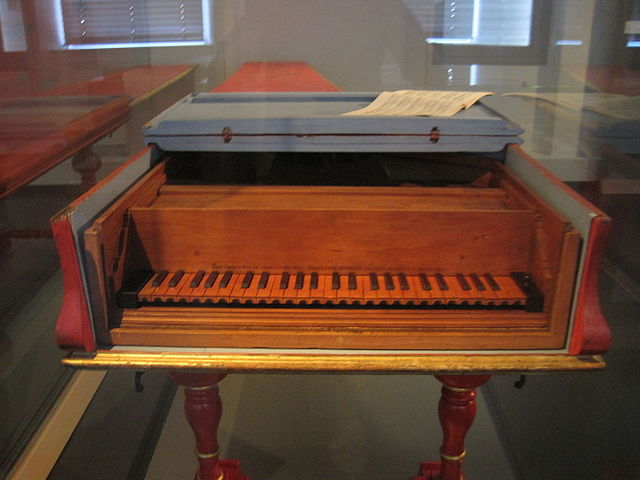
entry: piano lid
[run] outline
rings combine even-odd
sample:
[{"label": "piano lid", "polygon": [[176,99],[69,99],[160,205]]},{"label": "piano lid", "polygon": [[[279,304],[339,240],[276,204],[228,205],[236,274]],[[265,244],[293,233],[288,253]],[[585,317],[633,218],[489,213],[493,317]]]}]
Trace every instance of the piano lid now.
[{"label": "piano lid", "polygon": [[167,151],[319,151],[378,152],[382,151],[471,152],[498,152],[510,143],[521,144],[518,135],[523,132],[518,126],[485,105],[480,103],[451,117],[420,116],[406,117],[393,116],[375,117],[341,116],[342,114],[364,107],[376,98],[376,93],[200,93],[186,97],[153,119],[144,127],[145,141]]}]

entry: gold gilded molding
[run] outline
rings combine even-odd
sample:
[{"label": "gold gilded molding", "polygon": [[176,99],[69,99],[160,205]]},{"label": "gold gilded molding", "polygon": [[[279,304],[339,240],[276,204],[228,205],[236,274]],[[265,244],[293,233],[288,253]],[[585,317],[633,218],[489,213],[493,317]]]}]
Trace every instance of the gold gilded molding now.
[{"label": "gold gilded molding", "polygon": [[209,385],[205,386],[194,387],[190,386],[184,386],[185,390],[198,391],[203,391],[212,389],[217,386],[215,385]]},{"label": "gold gilded molding", "polygon": [[452,456],[441,453],[441,458],[448,461],[459,461],[463,459],[466,455],[466,450],[464,450],[460,455]]},{"label": "gold gilded molding", "polygon": [[444,384],[443,383],[443,388],[444,388],[451,391],[459,393],[465,393],[474,391],[477,388],[473,387],[471,388],[455,387]]},{"label": "gold gilded molding", "polygon": [[215,353],[116,351],[103,350],[93,353],[72,353],[62,360],[65,365],[76,368],[93,369],[121,368],[143,370],[157,369],[179,371],[265,372],[372,373],[474,374],[543,373],[575,373],[601,370],[606,365],[600,356],[575,356],[563,354],[520,354],[386,354],[320,354],[307,351],[298,354],[284,353]]},{"label": "gold gilded molding", "polygon": [[[223,480],[224,478],[224,473],[222,470],[219,476],[218,476],[216,480]],[[198,471],[196,474],[196,480],[201,480],[201,478]]]},{"label": "gold gilded molding", "polygon": [[216,451],[212,453],[202,453],[197,451],[197,448],[195,451],[196,456],[201,459],[208,459],[215,458],[219,456],[219,450]]}]

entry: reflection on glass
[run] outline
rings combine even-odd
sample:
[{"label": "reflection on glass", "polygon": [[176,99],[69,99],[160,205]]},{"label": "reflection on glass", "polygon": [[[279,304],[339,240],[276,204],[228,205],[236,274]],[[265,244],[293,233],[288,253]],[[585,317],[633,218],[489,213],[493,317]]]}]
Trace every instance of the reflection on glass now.
[{"label": "reflection on glass", "polygon": [[25,33],[23,25],[22,11],[17,2],[4,1],[0,3],[0,29],[2,50],[5,52],[17,52],[26,50],[26,42]]},{"label": "reflection on glass", "polygon": [[[628,299],[628,291],[637,292],[640,275],[639,233],[640,229],[640,120],[637,115],[640,90],[640,0],[325,0],[321,2],[291,0],[0,0],[0,189],[6,192],[0,203],[0,381],[0,452],[17,452],[63,377],[52,333],[62,288],[47,218],[142,147],[140,129],[145,122],[191,91],[210,91],[244,65],[264,62],[301,63],[339,90],[361,92],[403,89],[479,89],[496,93],[486,100],[525,129],[523,149],[615,217],[613,237],[608,257],[609,269],[627,282],[611,297]],[[118,119],[66,151],[71,136],[96,126],[85,117],[93,111],[93,120],[107,122],[110,113]],[[9,188],[4,180],[12,172],[31,172]],[[0,478],[16,455],[0,458]],[[606,104],[594,105],[593,100],[603,94],[613,95]],[[277,79],[261,78],[265,85],[275,85]]]},{"label": "reflection on glass", "polygon": [[[426,38],[428,43],[471,45],[502,46],[528,46],[530,42],[533,9],[533,0],[517,0],[506,2],[499,0],[447,0],[443,2],[432,0],[432,12],[439,10],[439,15],[431,15],[422,17],[432,32],[441,32],[440,36],[430,36]],[[415,9],[419,12],[420,8],[414,0],[404,0],[410,8]],[[442,18],[440,23],[438,17]]]},{"label": "reflection on glass", "polygon": [[211,42],[209,12],[209,3],[205,0],[160,0],[150,4],[145,0],[115,0],[107,2],[96,0],[85,0],[81,2],[70,0],[58,0],[56,20],[58,24],[57,28],[63,39],[61,46],[70,49],[79,49],[186,46],[203,45]]}]

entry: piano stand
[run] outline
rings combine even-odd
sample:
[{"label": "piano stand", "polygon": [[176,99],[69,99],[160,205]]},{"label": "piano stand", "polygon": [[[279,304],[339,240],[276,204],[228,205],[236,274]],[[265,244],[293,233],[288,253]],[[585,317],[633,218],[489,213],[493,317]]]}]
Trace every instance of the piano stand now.
[{"label": "piano stand", "polygon": [[[238,462],[233,460],[219,460],[219,446],[217,438],[217,432],[222,413],[222,407],[218,384],[227,375],[215,373],[193,373],[175,372],[170,374],[171,379],[185,388],[185,415],[194,433],[196,440],[195,452],[200,464],[194,480],[246,480],[247,477],[242,474]],[[465,437],[476,415],[475,389],[488,381],[492,375],[435,375],[436,379],[443,384],[438,411],[443,433],[443,442],[440,450],[441,462],[425,462],[421,464],[419,474],[412,480],[459,480],[464,479],[461,468],[462,461],[466,453],[464,446]]]},{"label": "piano stand", "polygon": [[605,365],[601,357],[596,355],[542,354],[511,354],[493,355],[471,354],[358,354],[353,352],[342,354],[324,354],[306,350],[295,353],[276,351],[269,353],[244,353],[172,352],[169,356],[165,352],[116,350],[100,350],[89,354],[79,352],[71,353],[62,361],[65,365],[76,368],[102,369],[107,368],[127,368],[135,371],[157,369],[172,371],[179,369],[181,373],[171,373],[171,378],[177,383],[186,387],[185,413],[196,437],[196,450],[202,454],[199,458],[199,480],[218,480],[221,474],[225,480],[248,480],[240,471],[238,461],[217,459],[217,430],[221,415],[221,406],[217,385],[226,375],[212,372],[241,373],[279,372],[283,373],[388,374],[408,373],[434,375],[443,384],[439,413],[444,435],[441,451],[441,462],[426,462],[421,464],[419,474],[412,480],[460,480],[464,478],[460,470],[464,454],[464,440],[476,414],[475,389],[488,381],[493,374],[547,373],[563,373],[594,372],[603,369]]},{"label": "piano stand", "polygon": [[171,379],[185,388],[185,415],[194,433],[196,440],[195,451],[199,464],[194,480],[248,480],[240,471],[239,462],[232,460],[219,460],[219,447],[217,437],[217,433],[222,411],[222,407],[218,384],[225,376],[225,374],[206,373],[191,373],[175,372],[170,374]]}]

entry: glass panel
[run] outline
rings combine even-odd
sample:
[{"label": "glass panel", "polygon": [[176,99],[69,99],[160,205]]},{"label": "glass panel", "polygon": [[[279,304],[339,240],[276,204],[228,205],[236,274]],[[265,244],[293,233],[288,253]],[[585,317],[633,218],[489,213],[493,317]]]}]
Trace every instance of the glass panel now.
[{"label": "glass panel", "polygon": [[[3,455],[0,476],[7,471],[67,379],[55,344],[54,327],[62,296],[61,276],[48,219],[143,148],[142,125],[191,92],[248,90],[377,92],[402,89],[473,90],[494,92],[483,101],[522,127],[523,149],[568,184],[613,217],[613,230],[603,269],[607,279],[601,296],[615,333],[610,374],[585,381],[584,389],[565,411],[575,418],[596,418],[598,405],[588,401],[595,391],[600,396],[608,389],[629,399],[629,410],[620,409],[620,420],[607,417],[607,425],[596,425],[603,437],[615,440],[612,430],[637,431],[640,427],[632,406],[639,400],[638,389],[608,385],[618,373],[627,385],[640,385],[632,363],[637,356],[637,323],[630,313],[638,311],[640,272],[640,105],[640,1],[636,0],[454,0],[235,0],[175,1],[166,8],[151,0],[120,1],[0,0],[0,305],[0,409],[3,413],[0,446]],[[122,26],[108,25],[107,36],[114,41],[195,41],[199,44],[148,47],[136,43],[114,50],[105,45],[85,50],[64,49],[65,38],[83,41],[81,7],[108,9],[134,6],[136,18],[119,9]],[[612,451],[626,451],[622,441],[613,448],[590,455],[571,438],[566,438],[571,451],[540,445],[537,459],[562,451],[562,464],[577,477],[592,478],[619,465]],[[376,156],[352,155],[349,165],[327,155],[306,156],[321,174],[339,172],[351,181],[384,183],[388,169],[370,167]],[[268,154],[253,164],[237,157],[216,178],[247,183],[263,180],[274,159]],[[289,156],[278,164],[278,178],[301,178]],[[560,392],[568,382],[563,379],[539,392],[566,401]],[[566,475],[532,466],[531,478],[561,478]],[[530,412],[527,428],[544,424],[541,412]],[[525,448],[517,448],[521,465],[533,465]],[[104,23],[89,35],[93,44],[104,32]],[[623,466],[632,474],[639,472],[636,459]],[[596,431],[584,445],[602,444]],[[177,19],[179,26],[167,27],[167,18]],[[522,433],[520,443],[537,443]],[[406,160],[400,169],[415,165]],[[250,88],[241,79],[251,77]]]},{"label": "glass panel", "polygon": [[[453,44],[473,44],[491,46],[528,46],[530,42],[532,22],[533,0],[522,0],[507,2],[500,0],[456,0],[440,1],[422,2],[406,0],[407,5],[425,25],[430,27],[434,31],[443,31],[440,37],[432,36],[427,38],[428,43]],[[422,13],[424,9],[429,9],[428,13]]]}]

